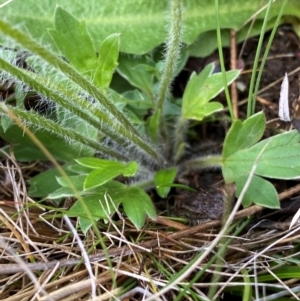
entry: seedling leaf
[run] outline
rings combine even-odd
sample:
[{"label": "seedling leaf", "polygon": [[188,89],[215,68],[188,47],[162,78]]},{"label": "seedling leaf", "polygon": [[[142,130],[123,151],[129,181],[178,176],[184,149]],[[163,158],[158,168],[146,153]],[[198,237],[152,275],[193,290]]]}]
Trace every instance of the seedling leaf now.
[{"label": "seedling leaf", "polygon": [[68,216],[72,216],[79,217],[80,225],[81,230],[85,233],[92,226],[94,222],[98,221],[100,219],[107,221],[110,215],[114,213],[116,209],[119,205],[119,202],[115,203],[108,194],[104,195],[98,195],[96,194],[91,196],[85,197],[82,198],[82,201],[78,201],[71,207],[67,213]]},{"label": "seedling leaf", "polygon": [[157,171],[154,177],[154,181],[156,186],[157,192],[158,193],[160,197],[165,198],[168,194],[171,188],[170,186],[166,186],[166,184],[172,184],[175,178],[177,172],[177,168],[173,168],[169,169],[165,169]]},{"label": "seedling leaf", "polygon": [[76,18],[59,6],[57,6],[55,12],[55,29],[49,29],[49,33],[60,51],[77,70],[89,75],[93,74],[91,71],[97,69],[97,63],[96,52],[92,41],[87,29],[84,21],[78,21]]},{"label": "seedling leaf", "polygon": [[[214,102],[208,104],[209,101],[221,92],[224,88],[222,74],[220,73],[211,74],[214,65],[210,64],[198,75],[193,73],[187,85],[186,91],[183,96],[182,111],[182,117],[185,119],[194,119],[200,121],[206,116],[207,116],[222,109],[223,107],[220,103]],[[227,83],[229,84],[237,78],[240,72],[241,71],[235,70],[226,72]]]},{"label": "seedling leaf", "polygon": [[132,186],[127,188],[122,196],[122,200],[124,211],[128,217],[133,223],[137,229],[140,229],[144,224],[146,216],[147,214],[150,218],[154,219],[156,215],[154,206],[148,194],[143,190],[141,188]]},{"label": "seedling leaf", "polygon": [[[270,182],[260,177],[254,175],[252,179],[249,187],[242,201],[243,207],[247,207],[254,203],[266,207],[276,209],[280,208],[279,198],[275,188]],[[237,196],[239,196],[247,180],[246,176],[236,177],[236,190]]]},{"label": "seedling leaf", "polygon": [[102,185],[111,180],[117,176],[122,174],[127,177],[135,175],[137,168],[137,163],[135,162],[124,163],[120,162],[101,159],[93,158],[82,158],[74,160],[84,166],[96,169],[87,175],[84,185],[85,190],[97,187]]},{"label": "seedling leaf", "polygon": [[[61,186],[57,181],[56,177],[61,176],[59,172],[56,168],[52,168],[37,175],[29,179],[28,181],[30,185],[28,192],[29,196],[32,197],[44,197],[60,188]],[[61,167],[67,172],[70,174],[71,172],[67,171],[65,166]]]},{"label": "seedling leaf", "polygon": [[[255,172],[255,180],[251,183],[251,187],[255,185],[257,187],[249,189],[247,193],[252,195],[252,197],[247,197],[242,203],[249,206],[249,202],[251,202],[268,207],[277,208],[277,199],[274,199],[274,191],[269,186],[272,184],[267,184],[257,177],[258,176],[281,179],[295,179],[300,178],[300,134],[295,130],[283,133],[264,140],[255,145],[250,148],[238,150],[224,160],[222,171],[226,182],[236,182],[240,190],[242,188],[253,166],[256,162],[257,166]],[[253,196],[260,192],[251,192],[255,189],[263,192],[268,191],[270,197],[267,199],[267,193],[263,193],[260,197],[254,198]],[[256,160],[261,151],[266,145],[266,148],[260,156],[257,163]]]},{"label": "seedling leaf", "polygon": [[262,136],[264,132],[265,126],[265,117],[262,111],[254,115],[242,122],[239,120],[234,121],[234,122],[227,134],[225,139],[223,151],[223,158],[226,158],[233,154],[239,150],[245,149],[255,144]]},{"label": "seedling leaf", "polygon": [[109,36],[101,43],[99,51],[98,66],[94,76],[94,82],[98,87],[105,88],[109,87],[114,72],[118,64],[120,34],[113,34]]}]

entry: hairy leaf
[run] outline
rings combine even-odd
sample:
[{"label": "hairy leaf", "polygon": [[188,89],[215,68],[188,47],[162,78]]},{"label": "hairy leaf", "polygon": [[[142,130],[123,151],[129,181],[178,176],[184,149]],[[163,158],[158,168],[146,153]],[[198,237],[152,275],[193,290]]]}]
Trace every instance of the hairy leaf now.
[{"label": "hairy leaf", "polygon": [[[94,1],[68,0],[46,0],[40,1],[28,0],[26,1],[13,1],[1,9],[2,17],[7,19],[12,23],[25,26],[35,37],[39,38],[43,37],[45,43],[51,43],[50,37],[44,35],[46,29],[52,27],[52,15],[57,3],[63,6],[72,14],[80,20],[85,19],[90,33],[94,41],[104,40],[109,35],[117,32],[122,34],[121,52],[140,54],[148,52],[165,41],[166,31],[166,16],[168,9],[168,1],[164,0],[143,0],[139,2],[135,0],[121,0],[94,2]],[[216,28],[214,1],[208,0],[183,0],[184,14],[184,23],[183,42],[187,44],[193,44],[200,34]],[[238,30],[242,27],[244,23],[256,14],[259,9],[266,5],[267,1],[255,0],[251,1],[246,1],[241,5],[240,0],[219,0],[220,23],[220,27],[227,30],[230,28]],[[298,0],[290,0],[286,6],[284,14],[299,17],[300,11]],[[270,14],[270,18],[276,17],[282,1],[274,1]],[[260,21],[264,16],[264,9],[261,13],[255,16],[256,21]],[[203,40],[197,44],[198,48],[207,46]],[[248,31],[244,30],[244,38]]]}]

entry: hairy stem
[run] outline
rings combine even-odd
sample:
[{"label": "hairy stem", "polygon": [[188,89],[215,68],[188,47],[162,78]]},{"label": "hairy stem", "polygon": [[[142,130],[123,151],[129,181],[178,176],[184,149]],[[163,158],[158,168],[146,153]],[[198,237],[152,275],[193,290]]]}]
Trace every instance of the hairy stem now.
[{"label": "hairy stem", "polygon": [[33,127],[47,132],[51,134],[62,138],[66,140],[71,140],[89,147],[106,155],[112,158],[119,160],[127,161],[127,158],[120,154],[110,149],[100,145],[99,142],[89,139],[78,133],[73,130],[63,127],[51,120],[43,117],[36,113],[30,112],[20,109],[8,106],[3,103],[0,103],[0,111],[10,116],[15,116],[20,119],[24,123]]},{"label": "hairy stem", "polygon": [[173,162],[177,163],[180,159],[183,153],[184,149],[184,136],[186,131],[187,125],[187,120],[181,116],[176,126],[175,133],[175,137],[173,155]]},{"label": "hairy stem", "polygon": [[170,86],[172,82],[175,72],[178,59],[180,52],[181,39],[182,29],[182,7],[181,0],[171,0],[171,9],[169,38],[167,45],[167,49],[165,57],[164,65],[164,69],[162,73],[161,79],[156,101],[156,111],[160,112],[159,124],[162,125],[163,107],[164,103],[167,98],[169,91]]},{"label": "hairy stem", "polygon": [[217,168],[215,167],[221,168],[223,164],[222,163],[222,156],[220,155],[210,155],[208,156],[200,157],[189,160],[181,164],[181,167],[186,168],[193,169],[212,168]]},{"label": "hairy stem", "polygon": [[47,62],[65,74],[70,79],[93,97],[98,100],[101,104],[110,114],[117,123],[122,124],[122,130],[129,140],[143,149],[144,152],[158,164],[158,163],[163,161],[160,155],[154,151],[150,144],[146,143],[126,117],[109,101],[105,95],[71,66],[39,44],[29,36],[14,28],[7,23],[0,20],[0,31],[4,34],[10,37],[35,54],[39,56]]}]

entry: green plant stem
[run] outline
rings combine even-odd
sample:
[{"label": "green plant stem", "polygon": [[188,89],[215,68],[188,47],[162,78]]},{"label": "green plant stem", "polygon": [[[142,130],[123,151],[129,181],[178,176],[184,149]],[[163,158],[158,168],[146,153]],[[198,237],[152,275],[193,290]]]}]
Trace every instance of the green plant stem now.
[{"label": "green plant stem", "polygon": [[225,66],[223,52],[222,48],[221,31],[220,27],[219,10],[219,5],[218,0],[215,0],[216,22],[217,40],[217,41],[219,56],[220,63],[224,88],[228,109],[229,110],[232,122],[236,119],[235,118],[232,106],[231,98],[229,93],[229,89],[227,83]]},{"label": "green plant stem", "polygon": [[51,65],[57,68],[67,76],[75,83],[90,94],[93,97],[98,100],[101,105],[113,116],[114,120],[117,120],[119,124],[122,124],[122,129],[126,134],[127,138],[143,149],[148,154],[158,163],[163,161],[160,155],[153,150],[153,148],[144,141],[133,126],[124,116],[106,97],[101,91],[86,79],[71,66],[39,44],[29,36],[14,28],[7,23],[0,20],[0,31],[4,34],[10,37],[35,54],[39,56]]},{"label": "green plant stem", "polygon": [[259,40],[255,57],[253,65],[251,79],[250,83],[248,99],[247,112],[247,118],[254,114],[255,107],[256,101],[256,95],[254,92],[254,87],[256,75],[257,68],[263,42],[264,36],[266,29],[268,21],[268,17],[271,9],[271,6],[273,2],[273,0],[269,0],[264,19]]},{"label": "green plant stem", "polygon": [[78,133],[73,130],[60,126],[59,124],[36,113],[30,112],[20,109],[8,106],[3,103],[0,103],[0,111],[10,116],[13,114],[23,122],[28,125],[30,125],[35,128],[45,131],[51,134],[62,138],[66,140],[71,140],[89,147],[113,158],[120,160],[127,161],[127,158],[120,154],[110,149],[100,145],[99,142],[89,139]]},{"label": "green plant stem", "polygon": [[218,167],[221,168],[223,164],[222,161],[223,160],[221,155],[208,155],[210,156],[206,156],[193,159],[186,161],[180,165],[180,167],[192,169],[212,168]]},{"label": "green plant stem", "polygon": [[252,114],[250,115],[254,114],[255,110],[256,101],[259,87],[260,81],[263,71],[267,57],[275,35],[282,16],[284,12],[284,9],[288,1],[289,0],[284,0],[282,3],[280,10],[278,14],[274,25],[272,29],[271,34],[268,41],[262,60],[259,70],[258,77],[257,75],[257,79],[255,82],[255,88],[254,93],[252,99],[253,99],[252,104]]},{"label": "green plant stem", "polygon": [[176,126],[175,134],[175,138],[173,154],[173,162],[177,163],[180,159],[183,153],[184,149],[184,136],[186,131],[187,125],[187,120],[181,116]]},{"label": "green plant stem", "polygon": [[[21,81],[25,83],[39,93],[40,93],[55,101],[59,105],[73,113],[87,122],[96,128],[101,127],[102,132],[109,137],[120,144],[128,145],[128,143],[135,143],[138,150],[144,154],[145,153],[136,139],[136,135],[132,135],[131,139],[127,136],[126,129],[113,120],[107,112],[103,112],[92,104],[84,99],[79,98],[77,95],[57,85],[52,85],[49,89],[44,78],[15,67],[4,60],[0,58],[0,68],[1,68],[8,72]],[[154,164],[157,164],[157,160],[152,157],[148,156],[147,159]],[[63,98],[62,94],[66,94],[67,98]],[[100,145],[96,148],[100,151]],[[108,150],[104,146],[103,151]],[[115,153],[113,150],[109,153]],[[122,156],[120,157],[124,158],[126,157]],[[107,155],[106,152],[103,153]],[[128,161],[128,159],[124,161]]]},{"label": "green plant stem", "polygon": [[175,72],[180,52],[181,39],[182,29],[182,0],[172,0],[171,3],[170,29],[169,36],[165,58],[164,65],[164,69],[162,74],[159,88],[156,101],[156,111],[160,112],[159,122],[160,126],[164,124],[162,119],[163,117],[163,109],[164,103],[167,98],[169,93],[169,89],[173,79]]}]

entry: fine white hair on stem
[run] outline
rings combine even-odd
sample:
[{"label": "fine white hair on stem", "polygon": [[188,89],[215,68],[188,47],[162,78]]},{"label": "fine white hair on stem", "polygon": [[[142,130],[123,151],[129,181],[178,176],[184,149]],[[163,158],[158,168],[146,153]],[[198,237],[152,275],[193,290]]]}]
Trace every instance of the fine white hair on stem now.
[{"label": "fine white hair on stem", "polygon": [[289,101],[288,99],[289,85],[287,73],[286,72],[281,86],[281,87],[279,103],[279,109],[278,114],[280,119],[287,122],[287,121],[291,121],[289,110]]}]

